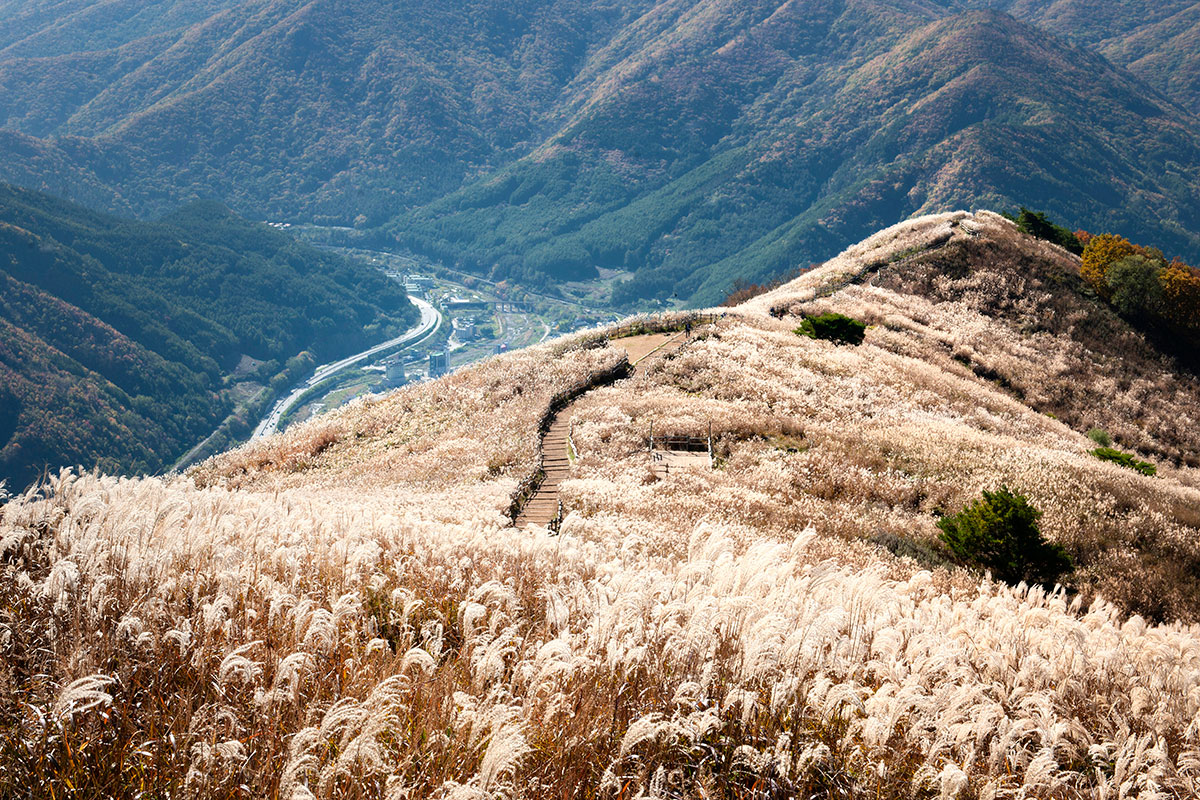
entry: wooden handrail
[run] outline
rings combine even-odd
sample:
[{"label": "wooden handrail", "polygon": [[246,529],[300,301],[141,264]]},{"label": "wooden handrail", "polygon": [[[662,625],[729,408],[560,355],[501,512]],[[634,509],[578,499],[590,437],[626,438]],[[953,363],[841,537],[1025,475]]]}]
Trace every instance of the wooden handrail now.
[{"label": "wooden handrail", "polygon": [[575,399],[595,387],[612,383],[628,375],[630,367],[627,355],[623,355],[615,366],[596,372],[589,372],[584,380],[567,389],[553,395],[542,414],[537,428],[538,434],[538,457],[537,466],[533,473],[522,481],[512,496],[509,509],[509,517],[514,523],[527,503],[536,493],[545,477],[543,440],[551,425],[555,416]]}]

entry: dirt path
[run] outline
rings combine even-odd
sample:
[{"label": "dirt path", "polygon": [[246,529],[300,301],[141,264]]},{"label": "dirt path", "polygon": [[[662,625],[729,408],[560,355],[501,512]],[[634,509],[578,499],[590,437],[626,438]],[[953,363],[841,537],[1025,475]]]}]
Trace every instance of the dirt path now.
[{"label": "dirt path", "polygon": [[[568,436],[570,429],[572,403],[558,412],[541,442],[543,461],[544,477],[536,492],[524,506],[514,522],[517,528],[526,528],[535,526],[548,527],[559,518],[559,486],[569,475],[571,464],[568,454]],[[651,357],[659,357],[677,349],[688,339],[683,332],[649,334],[613,340],[612,345],[626,349],[631,368]]]},{"label": "dirt path", "polygon": [[652,355],[660,355],[678,348],[687,339],[683,332],[663,333],[648,334],[617,339],[611,342],[613,346],[625,349],[631,366],[636,366],[639,362]]}]

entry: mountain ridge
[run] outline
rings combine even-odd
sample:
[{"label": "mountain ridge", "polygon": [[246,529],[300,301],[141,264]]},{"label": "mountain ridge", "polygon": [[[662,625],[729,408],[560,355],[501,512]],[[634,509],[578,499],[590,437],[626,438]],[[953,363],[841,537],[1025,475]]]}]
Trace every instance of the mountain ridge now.
[{"label": "mountain ridge", "polygon": [[[127,479],[65,471],[1,505],[0,613],[7,621],[0,722],[23,746],[0,749],[0,768],[32,788],[65,780],[91,794],[117,793],[134,773],[148,789],[212,794],[234,784],[257,796],[310,795],[324,800],[400,787],[413,796],[651,795],[668,782],[677,796],[744,797],[768,787],[782,796],[1114,796],[1146,790],[1194,795],[1200,640],[1200,476],[1196,468],[1200,379],[1178,368],[1088,287],[1078,258],[989,212],[945,212],[886,228],[797,279],[686,331],[687,313],[632,321],[642,326],[681,327],[679,346],[640,362],[630,378],[577,392],[628,358],[617,326],[562,337],[340,409],[209,460],[178,477]],[[949,549],[943,525],[1007,496],[1038,541],[1064,556],[1054,588],[993,571]],[[546,456],[569,462],[557,488],[564,511],[559,531],[515,527],[507,511]],[[859,343],[806,336],[804,322],[840,312],[865,323]],[[546,453],[542,424],[553,406],[567,415],[571,453]],[[1103,437],[1158,468],[1154,476],[1100,456]],[[663,469],[671,436],[711,442],[712,453],[692,453]],[[70,718],[53,738],[17,722],[20,711]]]},{"label": "mountain ridge", "polygon": [[[815,261],[824,250],[908,214],[972,203],[1010,205],[1026,202],[1053,209],[1055,215],[1104,229],[1134,231],[1148,218],[1179,216],[1183,221],[1162,225],[1161,241],[1187,256],[1199,245],[1189,231],[1198,205],[1192,189],[1163,202],[1164,186],[1195,183],[1179,165],[1195,163],[1200,142],[1190,122],[1156,94],[1140,96],[1141,82],[1110,70],[1100,58],[1076,52],[1085,64],[1069,64],[1053,39],[994,11],[976,11],[913,28],[883,52],[860,59],[849,75],[830,72],[808,95],[769,88],[734,126],[698,166],[690,155],[665,168],[637,173],[639,163],[652,166],[660,156],[648,152],[659,114],[630,129],[601,114],[588,127],[576,122],[551,138],[548,148],[493,177],[401,218],[389,228],[401,243],[446,259],[464,251],[481,269],[498,262],[501,269],[585,270],[592,264],[642,269],[625,291],[642,295],[674,290],[696,302],[716,302],[735,279],[759,280]],[[1100,88],[1084,104],[1058,86],[1027,89],[1021,81],[1030,53],[1037,53],[1038,71],[1070,85],[1086,78]],[[620,143],[586,142],[591,130],[620,133]],[[1148,150],[1179,153],[1175,166],[1158,166]],[[632,153],[625,167],[612,167],[610,152]],[[1070,146],[1072,127],[1087,135],[1086,145]],[[1145,145],[1124,138],[1143,124]],[[505,204],[503,187],[515,187],[519,201]],[[625,122],[637,117],[619,110],[605,113]],[[663,114],[673,119],[699,119],[689,112]],[[979,59],[979,51],[1001,52],[1003,58]],[[1042,154],[1053,149],[1060,162],[1047,164]],[[1132,204],[1143,207],[1137,214],[1116,210]],[[1159,206],[1155,213],[1141,213],[1148,202]],[[606,189],[623,181],[625,190]],[[521,184],[539,187],[532,195]]]},{"label": "mountain ridge", "polygon": [[[674,296],[711,304],[737,280],[756,281],[820,261],[872,230],[906,216],[957,207],[1034,205],[1078,226],[1152,238],[1193,261],[1200,257],[1200,124],[1183,96],[1146,71],[1138,78],[1099,55],[1128,40],[1134,62],[1158,52],[1158,41],[1127,39],[1167,23],[1181,43],[1191,5],[1094,17],[1072,2],[927,3],[863,0],[834,4],[683,2],[524,0],[516,4],[461,0],[444,7],[396,10],[379,0],[347,10],[334,2],[265,1],[217,5],[200,23],[169,25],[171,3],[156,4],[137,25],[115,24],[115,49],[53,56],[0,57],[0,124],[52,137],[33,141],[6,132],[0,144],[10,155],[0,177],[37,188],[86,194],[85,200],[158,213],[197,197],[218,199],[251,216],[355,226],[380,244],[405,247],[457,267],[528,283],[587,277],[599,266],[637,270],[614,300]],[[37,77],[52,68],[68,77],[39,89]],[[1184,46],[1162,55],[1187,60]]]}]

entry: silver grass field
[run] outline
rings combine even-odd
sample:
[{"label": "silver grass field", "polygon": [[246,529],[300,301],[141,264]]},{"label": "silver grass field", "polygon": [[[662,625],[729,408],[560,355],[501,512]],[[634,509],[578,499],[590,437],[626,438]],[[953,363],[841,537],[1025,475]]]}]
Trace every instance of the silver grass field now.
[{"label": "silver grass field", "polygon": [[[592,332],[499,357],[436,382],[372,398],[206,462],[181,477],[133,479],[65,471],[0,507],[0,780],[14,796],[509,798],[1188,798],[1200,796],[1200,631],[1169,570],[1200,555],[1200,472],[1175,457],[1196,442],[1200,389],[1162,364],[1130,368],[1061,333],[1022,325],[1042,301],[1031,277],[978,270],[955,284],[956,300],[934,300],[903,290],[904,254],[960,241],[996,242],[1063,270],[1075,263],[1058,247],[1022,238],[1008,221],[986,212],[925,217],[884,231],[797,280],[734,309],[671,356],[650,360],[629,380],[592,391],[571,407],[579,455],[561,492],[566,513],[560,535],[512,528],[506,515],[511,493],[537,462],[537,422],[552,395],[623,357]],[[1072,589],[1006,585],[961,567],[892,555],[880,537],[934,546],[936,517],[1003,483],[1021,489],[1042,510],[1045,535],[1081,556]],[[1160,460],[1155,479],[1095,459],[1082,428],[1035,410],[1054,402]],[[654,474],[645,451],[650,425],[662,433],[716,438],[717,468]],[[872,324],[855,349],[794,335],[798,311],[848,313]],[[1137,611],[1152,601],[1168,604],[1156,624]],[[995,314],[996,297],[1026,297]],[[1068,380],[1079,397],[1057,397]]]}]

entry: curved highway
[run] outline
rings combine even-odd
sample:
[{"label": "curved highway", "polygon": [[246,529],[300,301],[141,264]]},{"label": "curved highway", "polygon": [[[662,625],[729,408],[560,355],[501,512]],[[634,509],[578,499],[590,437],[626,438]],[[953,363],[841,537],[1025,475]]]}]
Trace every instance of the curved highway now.
[{"label": "curved highway", "polygon": [[284,414],[291,410],[303,395],[313,387],[347,368],[383,350],[418,340],[433,331],[442,322],[442,314],[425,300],[410,295],[409,300],[420,310],[420,320],[417,326],[400,336],[377,345],[369,349],[343,359],[319,367],[307,381],[293,388],[291,392],[277,402],[270,412],[259,424],[252,435],[251,439],[258,439],[275,433]]}]

